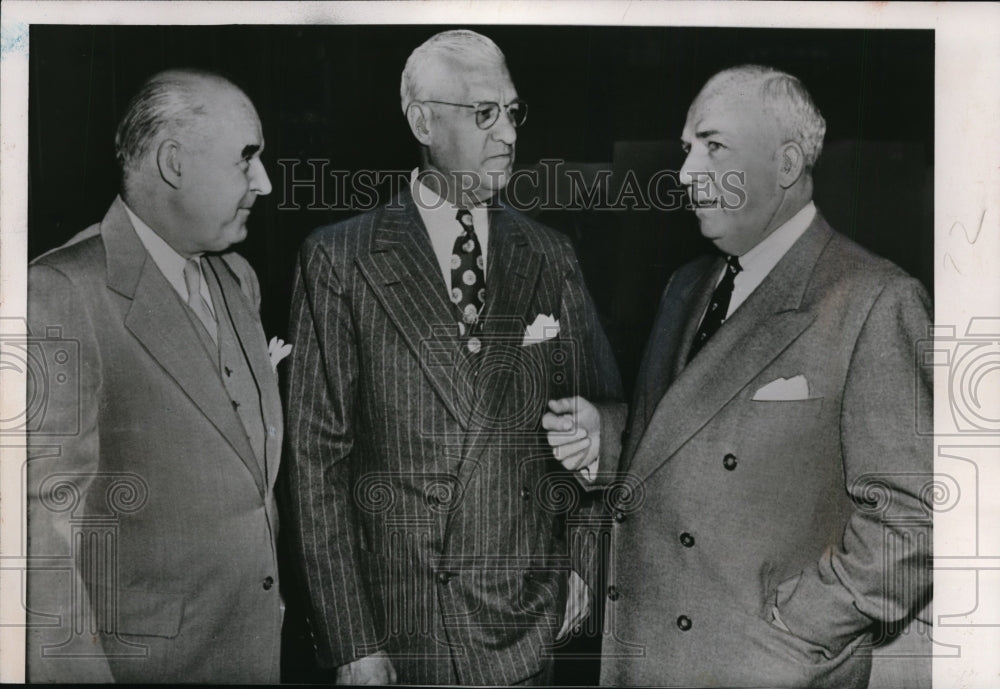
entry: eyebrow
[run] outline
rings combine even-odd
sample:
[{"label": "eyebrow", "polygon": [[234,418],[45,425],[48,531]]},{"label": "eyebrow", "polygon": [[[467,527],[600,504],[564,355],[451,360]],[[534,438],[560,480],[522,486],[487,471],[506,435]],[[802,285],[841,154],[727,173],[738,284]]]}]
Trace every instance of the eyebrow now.
[{"label": "eyebrow", "polygon": [[699,131],[695,133],[696,138],[701,139],[707,138],[719,135],[721,132],[718,130],[710,129],[712,130],[705,130]]},{"label": "eyebrow", "polygon": [[241,159],[253,157],[256,153],[262,149],[262,145],[253,144],[245,146],[242,150]]}]

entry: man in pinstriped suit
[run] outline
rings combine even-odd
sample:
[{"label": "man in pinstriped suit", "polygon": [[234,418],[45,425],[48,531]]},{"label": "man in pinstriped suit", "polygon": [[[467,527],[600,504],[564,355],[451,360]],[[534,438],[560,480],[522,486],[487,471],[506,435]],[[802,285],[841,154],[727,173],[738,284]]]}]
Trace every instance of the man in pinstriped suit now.
[{"label": "man in pinstriped suit", "polygon": [[[583,591],[566,546],[566,516],[576,502],[576,479],[553,459],[539,424],[548,400],[578,395],[602,402],[604,414],[622,413],[621,389],[614,361],[568,240],[493,199],[511,175],[517,130],[526,115],[499,49],[489,39],[469,31],[447,31],[430,39],[411,54],[402,77],[401,105],[422,152],[409,189],[378,210],[314,232],[301,247],[289,329],[294,346],[288,382],[288,483],[294,535],[309,599],[311,629],[320,665],[334,669],[340,683],[550,684],[552,646],[583,612],[567,602],[567,590]],[[617,453],[618,438],[583,440],[589,453]]]}]

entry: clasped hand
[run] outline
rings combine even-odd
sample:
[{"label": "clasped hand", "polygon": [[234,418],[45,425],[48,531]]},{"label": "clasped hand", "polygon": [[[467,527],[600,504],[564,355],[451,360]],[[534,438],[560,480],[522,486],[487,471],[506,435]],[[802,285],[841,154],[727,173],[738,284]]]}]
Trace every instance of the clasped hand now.
[{"label": "clasped hand", "polygon": [[600,448],[600,414],[596,407],[582,397],[577,396],[548,401],[549,410],[542,418],[542,426],[547,432],[547,441],[552,449],[553,455],[565,468],[571,471],[583,469],[591,465],[598,459]]}]

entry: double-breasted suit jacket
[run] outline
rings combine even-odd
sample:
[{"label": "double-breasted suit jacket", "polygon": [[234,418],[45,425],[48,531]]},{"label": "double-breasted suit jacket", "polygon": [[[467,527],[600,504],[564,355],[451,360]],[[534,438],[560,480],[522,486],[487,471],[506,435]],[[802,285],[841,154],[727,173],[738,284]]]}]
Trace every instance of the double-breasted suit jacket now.
[{"label": "double-breasted suit jacket", "polygon": [[[930,382],[916,366],[917,341],[928,336],[929,304],[925,291],[913,278],[833,231],[818,214],[810,227],[689,364],[687,354],[721,269],[721,259],[702,259],[681,268],[667,284],[644,360],[621,467],[641,489],[620,505],[614,528],[601,679],[607,685],[867,687],[871,642],[881,628],[904,623],[930,600],[932,448],[930,438],[917,434],[918,394],[929,394]],[[799,388],[796,394],[765,393],[770,390]],[[773,608],[790,632],[773,622]]]},{"label": "double-breasted suit jacket", "polygon": [[[119,199],[100,222],[29,266],[29,326],[36,347],[50,369],[31,393],[43,402],[29,438],[28,486],[30,568],[28,586],[28,678],[33,681],[129,681],[273,682],[278,680],[281,618],[275,545],[278,525],[274,491],[282,439],[282,420],[277,381],[257,313],[260,292],[250,264],[233,252],[207,258],[205,271],[226,352],[210,351],[211,339],[144,249]],[[243,376],[261,444],[255,448],[223,376]]]},{"label": "double-breasted suit jacket", "polygon": [[[577,481],[554,460],[539,426],[548,399],[579,393],[599,400],[621,400],[616,366],[567,239],[504,206],[491,210],[484,331],[473,339],[459,337],[457,308],[451,303],[427,233],[408,190],[385,207],[313,233],[301,249],[289,331],[294,345],[288,387],[290,504],[311,607],[311,624],[321,665],[335,667],[380,650],[388,652],[403,683],[503,684],[520,681],[538,672],[562,620],[567,572],[571,566],[564,524],[579,498]],[[559,320],[558,334],[528,345],[524,331],[540,314]]]}]

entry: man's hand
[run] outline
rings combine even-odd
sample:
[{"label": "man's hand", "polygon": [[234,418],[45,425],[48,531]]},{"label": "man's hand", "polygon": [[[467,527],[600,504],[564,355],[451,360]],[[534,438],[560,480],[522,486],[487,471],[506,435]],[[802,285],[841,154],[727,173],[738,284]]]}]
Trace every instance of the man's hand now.
[{"label": "man's hand", "polygon": [[590,613],[590,593],[589,588],[579,575],[575,571],[571,571],[568,586],[568,596],[563,624],[555,639],[557,641],[561,640],[573,629],[582,623]]},{"label": "man's hand", "polygon": [[388,655],[383,650],[374,654],[341,666],[336,669],[335,684],[344,685],[381,685],[394,684],[397,679],[396,672]]},{"label": "man's hand", "polygon": [[548,401],[549,412],[542,417],[542,426],[547,432],[547,440],[551,447],[555,458],[567,469],[572,471],[588,467],[598,459],[600,448],[600,431],[601,423],[600,414],[596,407],[581,396]]}]

